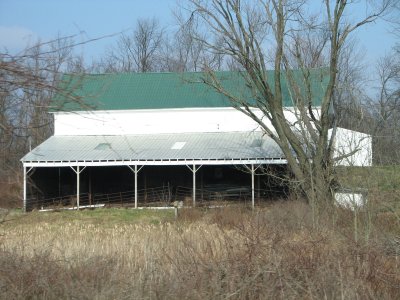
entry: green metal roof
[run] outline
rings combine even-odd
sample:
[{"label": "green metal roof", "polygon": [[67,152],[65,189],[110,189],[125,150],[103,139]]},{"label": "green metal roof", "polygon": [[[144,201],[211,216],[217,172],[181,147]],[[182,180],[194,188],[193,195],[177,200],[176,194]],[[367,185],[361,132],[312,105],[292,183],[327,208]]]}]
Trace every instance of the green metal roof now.
[{"label": "green metal roof", "polygon": [[[179,108],[232,107],[227,97],[217,92],[202,81],[206,73],[196,72],[188,72],[186,73],[127,73],[105,74],[64,75],[59,86],[59,91],[53,99],[52,111],[76,111],[89,109],[96,110],[160,109]],[[215,73],[225,89],[231,93],[248,101],[252,101],[251,91],[247,86],[243,77],[243,73],[237,72],[224,71]],[[312,82],[311,86],[313,102],[316,107],[320,104],[328,80],[326,69],[311,70]],[[292,99],[284,74],[281,79],[285,106],[292,106]],[[269,82],[273,83],[273,71],[268,71],[267,77]],[[302,78],[298,69],[295,78]]]}]

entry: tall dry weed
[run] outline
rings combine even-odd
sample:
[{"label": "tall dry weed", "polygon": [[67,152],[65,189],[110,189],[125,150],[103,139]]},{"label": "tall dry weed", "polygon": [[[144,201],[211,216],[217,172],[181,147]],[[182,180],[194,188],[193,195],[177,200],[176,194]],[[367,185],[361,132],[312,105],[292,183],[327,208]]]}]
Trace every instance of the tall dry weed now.
[{"label": "tall dry weed", "polygon": [[[182,210],[177,220],[155,224],[123,222],[112,226],[77,221],[59,222],[45,222],[43,217],[37,222],[29,225],[16,223],[2,226],[0,265],[0,294],[3,298],[12,299],[40,298],[45,299],[75,298],[84,299],[109,299],[113,298],[130,299],[146,298],[153,299],[292,299],[316,298],[335,299],[397,299],[400,294],[400,270],[398,254],[385,250],[388,246],[373,233],[368,241],[356,242],[350,233],[352,226],[352,215],[339,210],[334,217],[325,216],[325,221],[315,228],[309,206],[301,203],[288,201],[274,204],[267,208],[255,210],[226,208],[211,210]],[[375,230],[394,230],[386,224],[381,225],[377,221]]]}]

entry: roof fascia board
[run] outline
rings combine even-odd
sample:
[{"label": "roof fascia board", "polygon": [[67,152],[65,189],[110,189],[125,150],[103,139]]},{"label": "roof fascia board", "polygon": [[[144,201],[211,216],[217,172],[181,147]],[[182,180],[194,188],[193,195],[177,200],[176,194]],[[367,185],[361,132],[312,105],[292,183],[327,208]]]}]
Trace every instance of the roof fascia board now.
[{"label": "roof fascia board", "polygon": [[141,161],[83,161],[47,162],[23,162],[23,166],[28,167],[58,167],[81,166],[130,166],[134,165],[161,166],[171,166],[200,165],[227,165],[270,164],[287,164],[287,159],[277,158],[275,159],[254,159],[210,160],[201,160],[203,159],[196,160],[165,160],[159,161],[155,160]]}]

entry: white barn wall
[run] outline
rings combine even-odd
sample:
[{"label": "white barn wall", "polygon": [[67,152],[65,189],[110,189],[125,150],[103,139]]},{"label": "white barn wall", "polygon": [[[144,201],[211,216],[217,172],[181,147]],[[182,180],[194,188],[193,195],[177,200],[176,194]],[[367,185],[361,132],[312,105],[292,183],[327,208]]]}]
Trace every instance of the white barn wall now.
[{"label": "white barn wall", "polygon": [[346,208],[353,210],[355,210],[361,208],[365,205],[366,205],[367,199],[365,195],[361,193],[353,192],[338,192],[334,194],[334,197],[337,205],[341,207]]},{"label": "white barn wall", "polygon": [[334,144],[335,148],[334,158],[339,158],[335,165],[342,166],[372,166],[372,137],[367,134],[342,128],[337,128]]},{"label": "white barn wall", "polygon": [[[196,109],[171,109],[153,110],[109,111],[77,112],[60,112],[54,113],[55,121],[55,135],[118,135],[141,134],[173,133],[196,132],[222,132],[245,131],[260,130],[259,125],[249,117],[233,108],[198,108]],[[285,115],[287,119],[294,123],[296,119],[295,115],[290,111],[286,111]],[[261,115],[260,111],[256,110],[257,115]],[[271,124],[267,120],[266,124]]]},{"label": "white barn wall", "polygon": [[252,130],[258,128],[252,120],[233,110],[219,109],[164,109],[162,110],[146,110],[124,111],[102,111],[70,113],[55,113],[55,135],[118,135],[141,134],[174,133],[193,132],[243,131]]}]

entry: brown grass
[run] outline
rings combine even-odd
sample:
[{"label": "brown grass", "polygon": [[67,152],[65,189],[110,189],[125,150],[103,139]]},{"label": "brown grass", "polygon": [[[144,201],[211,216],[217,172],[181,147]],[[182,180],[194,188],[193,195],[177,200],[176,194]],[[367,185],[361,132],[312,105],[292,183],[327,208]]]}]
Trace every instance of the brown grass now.
[{"label": "brown grass", "polygon": [[20,183],[18,182],[13,182],[9,181],[7,177],[4,177],[0,176],[0,207],[3,208],[15,208],[21,205],[21,199]]},{"label": "brown grass", "polygon": [[[303,203],[290,201],[274,204],[267,208],[254,211],[242,208],[227,208],[208,210],[182,209],[176,222],[170,214],[148,214],[139,220],[127,210],[109,210],[109,214],[114,215],[107,223],[100,222],[108,210],[98,210],[100,218],[96,218],[96,212],[34,213],[23,216],[12,216],[0,226],[0,297],[7,299],[57,299],[61,298],[96,299],[316,299],[398,299],[400,295],[400,224],[391,212],[370,213],[360,212],[358,216],[358,241],[354,241],[354,218],[351,212],[338,209],[320,214],[316,226],[309,207]],[[124,217],[116,217],[120,212]]]}]

